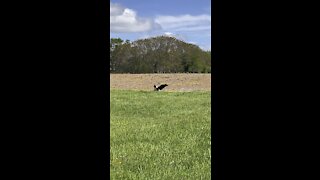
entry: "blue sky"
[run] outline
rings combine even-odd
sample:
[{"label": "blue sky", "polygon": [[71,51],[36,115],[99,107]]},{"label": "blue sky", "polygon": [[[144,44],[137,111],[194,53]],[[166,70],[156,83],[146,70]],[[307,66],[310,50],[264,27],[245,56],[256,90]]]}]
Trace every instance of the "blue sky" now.
[{"label": "blue sky", "polygon": [[139,39],[162,35],[173,36],[186,42],[195,44],[205,50],[211,50],[211,0],[110,0],[110,38],[120,38],[124,40],[128,39],[132,41]]}]

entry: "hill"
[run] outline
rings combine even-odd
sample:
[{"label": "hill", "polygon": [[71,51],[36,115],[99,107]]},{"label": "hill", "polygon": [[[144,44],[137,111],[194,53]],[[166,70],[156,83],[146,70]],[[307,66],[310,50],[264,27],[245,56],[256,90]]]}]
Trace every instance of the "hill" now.
[{"label": "hill", "polygon": [[131,42],[127,40],[125,41],[119,38],[114,38],[110,39],[110,69],[111,73],[183,73],[187,72],[198,73],[206,73],[211,72],[211,51],[204,51],[197,46],[177,39],[173,37],[164,36],[152,37],[154,38],[142,39]]}]

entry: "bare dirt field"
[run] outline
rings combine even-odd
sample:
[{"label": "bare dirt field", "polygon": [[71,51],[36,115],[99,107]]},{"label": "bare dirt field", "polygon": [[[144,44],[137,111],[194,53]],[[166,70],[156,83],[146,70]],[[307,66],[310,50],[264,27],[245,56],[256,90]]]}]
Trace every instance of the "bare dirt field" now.
[{"label": "bare dirt field", "polygon": [[164,91],[182,91],[180,92],[189,91],[211,91],[211,74],[194,74],[192,73],[180,74],[175,74],[110,74],[110,89],[133,90],[138,90],[153,91],[153,85],[164,84],[168,84],[168,87],[165,88]]}]

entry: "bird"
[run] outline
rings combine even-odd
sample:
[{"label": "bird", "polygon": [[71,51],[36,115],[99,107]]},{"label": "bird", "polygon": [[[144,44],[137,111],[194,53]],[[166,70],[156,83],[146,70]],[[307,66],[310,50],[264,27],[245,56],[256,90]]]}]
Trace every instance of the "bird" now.
[{"label": "bird", "polygon": [[154,91],[159,91],[163,89],[167,86],[169,85],[166,84],[162,84],[159,86],[154,85]]}]

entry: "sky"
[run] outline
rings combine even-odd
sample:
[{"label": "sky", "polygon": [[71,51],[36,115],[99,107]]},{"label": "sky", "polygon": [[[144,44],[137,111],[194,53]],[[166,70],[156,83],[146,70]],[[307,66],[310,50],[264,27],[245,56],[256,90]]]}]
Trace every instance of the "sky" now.
[{"label": "sky", "polygon": [[133,41],[141,39],[163,35],[167,36],[171,36],[189,43],[195,44],[204,50],[211,50],[211,0],[110,0],[110,37]]}]

